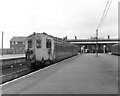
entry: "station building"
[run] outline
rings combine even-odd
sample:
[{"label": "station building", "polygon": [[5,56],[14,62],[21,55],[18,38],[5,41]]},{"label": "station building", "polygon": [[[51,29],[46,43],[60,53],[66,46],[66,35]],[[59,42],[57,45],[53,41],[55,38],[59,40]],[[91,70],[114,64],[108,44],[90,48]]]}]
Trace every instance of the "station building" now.
[{"label": "station building", "polygon": [[96,52],[96,48],[98,48],[98,52],[100,53],[104,53],[111,52],[111,46],[114,44],[116,44],[120,42],[120,38],[113,39],[107,38],[109,39],[97,39],[97,42],[96,39],[68,39],[65,41],[70,42],[74,44],[79,46],[79,52],[84,53],[95,53]]},{"label": "station building", "polygon": [[16,53],[22,53],[20,54],[24,53],[25,49],[25,41],[27,37],[12,37],[12,39],[10,41],[10,49],[15,50]]}]

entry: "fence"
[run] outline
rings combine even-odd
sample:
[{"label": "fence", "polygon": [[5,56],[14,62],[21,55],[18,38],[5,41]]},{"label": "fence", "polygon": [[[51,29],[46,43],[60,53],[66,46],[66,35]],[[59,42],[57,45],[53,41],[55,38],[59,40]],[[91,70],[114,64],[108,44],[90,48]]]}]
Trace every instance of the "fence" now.
[{"label": "fence", "polygon": [[17,50],[8,48],[6,49],[2,49],[4,50],[0,49],[0,54],[4,53],[3,54],[3,55],[12,54],[25,54],[25,49],[20,49],[22,50],[18,49],[15,49]]}]

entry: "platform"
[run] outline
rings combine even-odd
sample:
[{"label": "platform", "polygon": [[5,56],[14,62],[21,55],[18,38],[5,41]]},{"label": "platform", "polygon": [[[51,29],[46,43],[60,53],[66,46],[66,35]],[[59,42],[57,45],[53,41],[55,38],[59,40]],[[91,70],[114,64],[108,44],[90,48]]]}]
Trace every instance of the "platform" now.
[{"label": "platform", "polygon": [[13,54],[11,55],[5,55],[1,56],[0,54],[0,67],[3,66],[1,67],[8,65],[15,64],[16,63],[23,62],[25,58],[25,54]]},{"label": "platform", "polygon": [[40,70],[32,74],[26,76],[22,78],[6,84],[2,86],[2,93],[5,94],[117,94],[118,92],[118,56],[116,56],[108,54],[99,54],[99,56],[97,58],[95,54],[80,54],[76,56],[60,62],[45,69],[41,70]]}]

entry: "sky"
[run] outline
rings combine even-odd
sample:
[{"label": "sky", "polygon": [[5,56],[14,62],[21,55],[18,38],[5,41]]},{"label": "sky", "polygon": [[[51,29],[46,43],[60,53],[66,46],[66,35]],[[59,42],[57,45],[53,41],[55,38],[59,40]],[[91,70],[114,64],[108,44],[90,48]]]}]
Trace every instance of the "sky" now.
[{"label": "sky", "polygon": [[[9,41],[13,36],[28,36],[32,34],[33,32],[40,33],[45,32],[50,35],[62,38],[66,36],[69,38],[67,39],[74,39],[77,35],[77,39],[90,38],[91,36],[95,36],[98,25],[102,17],[106,4],[108,0],[0,0],[0,42],[2,39],[2,30],[4,33],[4,48],[10,48]],[[101,37],[107,38],[108,34],[112,38],[117,38],[118,36],[118,0],[112,0],[112,2],[110,8],[106,17],[100,29],[99,30],[99,37],[103,38]],[[1,46],[1,41],[0,44]]]}]

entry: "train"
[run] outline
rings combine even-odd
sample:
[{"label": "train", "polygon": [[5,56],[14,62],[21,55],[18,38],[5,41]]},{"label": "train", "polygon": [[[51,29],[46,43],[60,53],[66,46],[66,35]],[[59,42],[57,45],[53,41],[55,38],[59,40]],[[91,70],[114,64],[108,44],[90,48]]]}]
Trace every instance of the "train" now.
[{"label": "train", "polygon": [[111,47],[111,52],[113,55],[117,55],[120,56],[120,43],[116,44],[113,44]]},{"label": "train", "polygon": [[66,40],[49,35],[48,34],[43,32],[44,33],[35,33],[34,31],[34,33],[27,37],[26,41],[25,42],[25,50],[26,60],[32,63],[31,64],[31,65],[33,69],[40,68],[42,66],[47,66],[53,63],[54,62],[58,61],[74,56],[78,54],[79,48],[78,46],[65,41]]}]

